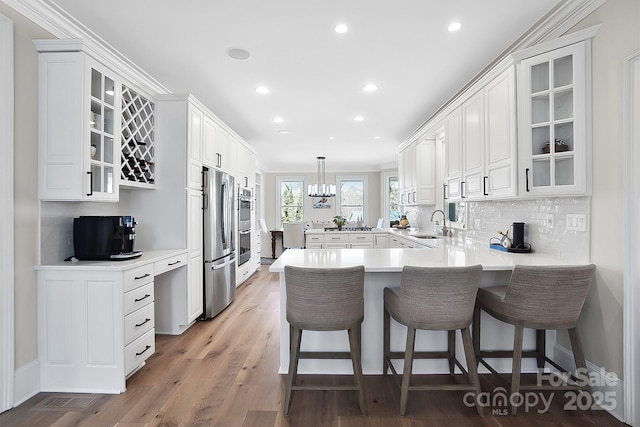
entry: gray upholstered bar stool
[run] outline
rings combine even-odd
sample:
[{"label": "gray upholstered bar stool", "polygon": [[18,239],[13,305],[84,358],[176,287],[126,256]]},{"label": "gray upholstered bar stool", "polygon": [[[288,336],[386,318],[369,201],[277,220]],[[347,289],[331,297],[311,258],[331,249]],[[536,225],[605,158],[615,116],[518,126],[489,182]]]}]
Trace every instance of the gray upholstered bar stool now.
[{"label": "gray upholstered bar stool", "polygon": [[[493,373],[499,375],[484,359],[489,358],[504,357],[513,358],[512,366],[511,393],[515,394],[526,390],[584,390],[590,394],[591,390],[588,385],[581,387],[571,384],[564,386],[540,385],[524,386],[520,385],[522,357],[535,357],[538,362],[538,368],[543,369],[546,361],[561,372],[569,372],[545,355],[545,330],[568,330],[576,367],[586,369],[586,363],[576,328],[577,322],[594,275],[595,265],[575,266],[524,266],[516,265],[507,286],[480,288],[474,313],[473,330],[474,347],[478,361]],[[502,321],[515,326],[513,351],[484,351],[480,349],[480,320],[481,310]],[[523,351],[523,328],[532,328],[537,330],[535,351]],[[518,407],[513,404],[511,411],[515,415]]]},{"label": "gray upholstered bar stool", "polygon": [[[361,324],[364,318],[364,266],[341,268],[304,268],[285,266],[286,300],[286,317],[290,327],[290,361],[285,391],[284,414],[288,415],[294,390],[359,390],[359,405],[363,414],[367,415],[366,399],[361,362]],[[355,385],[325,386],[307,386],[295,385],[299,358],[318,359],[338,359],[351,358],[354,372]],[[302,330],[325,331],[347,330],[351,352],[300,352]]]},{"label": "gray upholstered bar stool", "polygon": [[[418,267],[404,266],[402,274],[400,287],[384,288],[383,376],[390,368],[401,389],[400,414],[405,415],[408,399],[408,392],[412,390],[467,390],[476,392],[476,399],[481,390],[469,327],[472,319],[476,295],[482,270],[480,265],[464,267]],[[445,358],[450,360],[469,376],[469,384],[455,384],[410,386],[413,360],[417,358],[440,359]],[[449,331],[449,349],[445,351],[414,352],[416,329]],[[390,352],[390,321],[391,317],[408,328],[406,342],[405,352]],[[468,372],[464,368],[456,358],[451,346],[451,342],[456,330],[461,330]],[[404,366],[401,382],[391,360],[404,358]],[[479,414],[484,415],[481,405],[476,405]]]}]

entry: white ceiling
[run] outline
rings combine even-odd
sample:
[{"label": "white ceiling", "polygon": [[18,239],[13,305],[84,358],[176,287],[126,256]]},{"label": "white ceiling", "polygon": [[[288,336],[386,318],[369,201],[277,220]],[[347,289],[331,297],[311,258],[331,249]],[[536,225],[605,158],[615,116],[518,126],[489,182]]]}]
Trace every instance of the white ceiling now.
[{"label": "white ceiling", "polygon": [[[286,0],[108,0],[53,0],[56,4],[132,61],[174,93],[191,93],[206,105],[257,151],[259,161],[266,171],[315,171],[317,156],[326,155],[327,171],[377,170],[397,160],[397,146],[458,90],[556,4],[560,0],[324,0],[320,1]],[[242,48],[250,52],[252,57],[245,61],[232,60],[225,52],[230,48]],[[362,92],[362,86],[374,81],[380,89],[373,93]],[[452,34],[446,28],[453,21],[461,21],[462,29]],[[333,30],[338,23],[346,23],[350,29],[342,35]],[[266,84],[271,90],[267,95],[256,94],[255,87]],[[281,116],[285,123],[273,124],[272,118]],[[364,121],[354,122],[355,115],[363,115]],[[288,135],[279,134],[284,129],[291,131]]]}]

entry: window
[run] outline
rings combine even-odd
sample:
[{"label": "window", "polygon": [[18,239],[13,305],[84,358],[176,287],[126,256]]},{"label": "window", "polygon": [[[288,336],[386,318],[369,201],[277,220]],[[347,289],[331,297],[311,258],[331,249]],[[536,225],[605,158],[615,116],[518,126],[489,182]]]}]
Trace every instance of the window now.
[{"label": "window", "polygon": [[291,177],[279,177],[277,181],[278,194],[278,203],[279,211],[277,215],[281,223],[296,221],[303,221],[304,217],[304,189],[305,187],[303,178]]},{"label": "window", "polygon": [[388,183],[389,211],[389,224],[392,221],[400,220],[402,214],[399,197],[399,180],[397,176],[391,176]]},{"label": "window", "polygon": [[367,220],[367,203],[368,185],[366,177],[337,177],[338,186],[337,202],[338,200],[337,212],[346,218],[347,222],[356,222],[360,217],[366,224]]}]

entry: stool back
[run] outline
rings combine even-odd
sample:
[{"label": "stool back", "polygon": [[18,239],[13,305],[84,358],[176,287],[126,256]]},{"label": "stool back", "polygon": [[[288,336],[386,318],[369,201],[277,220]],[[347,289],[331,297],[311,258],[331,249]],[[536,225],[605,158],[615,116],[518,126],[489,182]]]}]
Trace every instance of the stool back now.
[{"label": "stool back", "polygon": [[285,266],[286,300],[286,318],[289,323],[302,329],[324,331],[348,329],[361,323],[364,318],[364,266],[359,266],[343,268],[305,268],[289,266]]},{"label": "stool back", "polygon": [[548,328],[570,328],[575,327],[586,298],[594,275],[595,264],[583,266],[515,266],[505,296],[505,303],[513,317],[525,322]]},{"label": "stool back", "polygon": [[407,266],[403,267],[399,297],[399,302],[402,308],[402,317],[407,324],[420,329],[441,329],[445,330],[460,329],[469,325],[472,319],[476,296],[482,270],[482,265],[463,267],[417,267]]}]

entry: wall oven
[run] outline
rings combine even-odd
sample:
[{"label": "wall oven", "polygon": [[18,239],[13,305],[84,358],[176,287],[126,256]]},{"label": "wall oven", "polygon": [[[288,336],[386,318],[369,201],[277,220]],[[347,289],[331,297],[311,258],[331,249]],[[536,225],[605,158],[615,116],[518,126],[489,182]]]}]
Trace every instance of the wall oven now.
[{"label": "wall oven", "polygon": [[239,238],[238,251],[238,265],[241,265],[250,260],[251,256],[251,214],[253,202],[251,189],[246,188],[239,188],[238,205],[238,234]]}]

